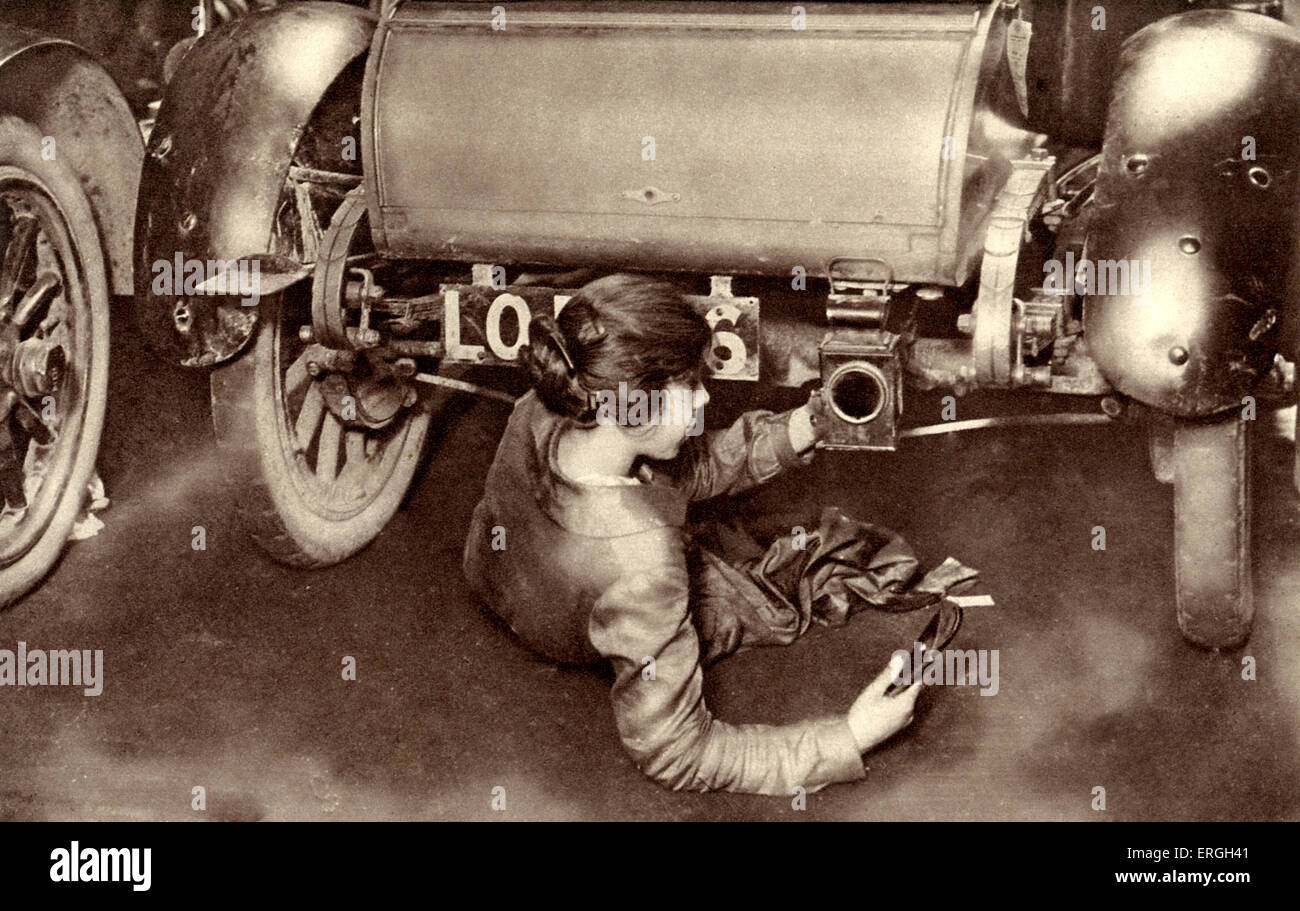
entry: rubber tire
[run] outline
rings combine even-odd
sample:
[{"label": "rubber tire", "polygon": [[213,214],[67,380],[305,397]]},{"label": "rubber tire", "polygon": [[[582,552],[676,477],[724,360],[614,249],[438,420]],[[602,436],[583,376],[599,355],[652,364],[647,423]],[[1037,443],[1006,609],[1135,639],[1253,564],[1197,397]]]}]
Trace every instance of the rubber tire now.
[{"label": "rubber tire", "polygon": [[108,282],[101,238],[90,203],[75,173],[60,160],[46,160],[41,156],[43,134],[21,118],[0,115],[0,166],[16,166],[36,177],[63,216],[73,246],[80,261],[86,302],[90,310],[91,348],[86,403],[76,452],[63,494],[44,533],[28,551],[12,563],[0,569],[0,608],[9,605],[33,588],[46,575],[59,558],[85,502],[87,487],[93,475],[103,428],[107,396],[110,343]]},{"label": "rubber tire", "polygon": [[338,522],[322,516],[305,503],[290,473],[298,469],[286,461],[285,441],[281,435],[275,374],[275,356],[283,295],[263,297],[255,336],[245,353],[213,371],[210,378],[213,420],[218,446],[228,457],[230,490],[245,529],[272,559],[299,568],[318,568],[338,563],[366,547],[383,530],[402,502],[419,463],[430,420],[428,409],[418,404],[398,462],[383,489],[359,513]]},{"label": "rubber tire", "polygon": [[1175,577],[1178,626],[1187,640],[1198,646],[1216,649],[1232,648],[1243,644],[1250,635],[1254,614],[1250,552],[1251,498],[1250,441],[1252,422],[1235,415],[1227,420],[1209,423],[1178,421],[1174,434]]}]

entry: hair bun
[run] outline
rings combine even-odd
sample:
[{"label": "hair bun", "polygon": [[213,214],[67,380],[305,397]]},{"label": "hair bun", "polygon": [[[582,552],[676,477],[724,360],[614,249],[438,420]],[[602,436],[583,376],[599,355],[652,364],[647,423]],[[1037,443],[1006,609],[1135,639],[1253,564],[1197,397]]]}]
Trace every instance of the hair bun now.
[{"label": "hair bun", "polygon": [[520,349],[519,356],[529,375],[533,386],[544,405],[554,413],[580,420],[589,415],[587,393],[578,380],[578,365],[574,360],[578,352],[573,341],[565,338],[555,319],[548,314],[542,313],[533,316],[529,324],[529,343]]}]

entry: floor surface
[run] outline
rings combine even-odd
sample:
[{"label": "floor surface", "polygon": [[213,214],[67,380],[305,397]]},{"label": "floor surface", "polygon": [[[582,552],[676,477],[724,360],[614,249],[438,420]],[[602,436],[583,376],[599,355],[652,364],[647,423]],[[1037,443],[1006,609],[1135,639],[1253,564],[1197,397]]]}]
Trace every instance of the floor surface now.
[{"label": "floor surface", "polygon": [[[295,571],[267,561],[236,525],[208,427],[205,378],[158,365],[129,332],[119,331],[101,469],[112,501],[99,536],[73,545],[43,586],[0,616],[0,647],[104,649],[105,685],[98,698],[57,687],[0,690],[0,819],[873,819],[1219,820],[1300,818],[1300,507],[1290,483],[1290,444],[1265,416],[1256,455],[1256,629],[1246,648],[1222,655],[1190,648],[1178,636],[1173,605],[1171,492],[1148,472],[1144,438],[1128,426],[981,432],[910,440],[895,454],[820,454],[815,463],[732,505],[744,512],[837,505],[903,533],[928,567],[951,555],[978,569],[997,606],[970,610],[954,647],[999,650],[998,694],[982,697],[977,687],[934,687],[922,695],[914,725],[868,757],[867,778],[810,795],[802,813],[784,798],[668,792],[641,775],[619,748],[602,673],[558,668],[533,656],[470,599],[459,569],[463,536],[508,407],[488,400],[450,408],[408,503],[373,546],[340,567]],[[928,617],[872,613],[835,630],[816,628],[792,647],[741,652],[708,672],[707,697],[718,716],[733,722],[780,722],[844,710],[895,648],[906,647]],[[715,384],[711,422],[748,407],[795,405],[790,394]],[[984,397],[960,400],[960,417],[1041,403]],[[937,397],[910,400],[908,421],[925,423]],[[207,528],[207,550],[190,548],[195,524]],[[357,680],[342,680],[343,656],[356,658]],[[1091,549],[1096,525],[1106,527],[1107,550]],[[206,791],[206,812],[191,809],[195,786]],[[1244,656],[1255,659],[1257,680],[1242,680]],[[507,789],[504,813],[490,807],[497,786]],[[1093,809],[1097,787],[1105,788],[1106,810]]]}]

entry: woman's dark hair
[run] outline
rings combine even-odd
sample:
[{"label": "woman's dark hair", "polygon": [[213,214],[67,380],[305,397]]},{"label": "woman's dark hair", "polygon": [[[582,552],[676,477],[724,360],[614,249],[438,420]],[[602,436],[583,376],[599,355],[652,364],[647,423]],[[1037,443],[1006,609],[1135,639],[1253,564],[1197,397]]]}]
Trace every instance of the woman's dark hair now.
[{"label": "woman's dark hair", "polygon": [[527,369],[539,397],[550,411],[586,423],[594,419],[592,392],[617,389],[620,382],[648,392],[662,388],[672,380],[698,377],[711,333],[707,323],[678,287],[665,281],[629,274],[615,274],[591,281],[570,298],[556,319],[542,312],[532,318],[529,329],[530,344],[521,348],[520,359]]}]

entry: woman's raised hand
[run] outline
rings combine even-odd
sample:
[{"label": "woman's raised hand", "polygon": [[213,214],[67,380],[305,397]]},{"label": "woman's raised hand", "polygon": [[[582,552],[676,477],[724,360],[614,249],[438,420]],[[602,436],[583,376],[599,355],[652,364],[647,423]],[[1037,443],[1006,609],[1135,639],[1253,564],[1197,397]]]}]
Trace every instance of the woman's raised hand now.
[{"label": "woman's raised hand", "polygon": [[788,425],[791,444],[795,452],[801,454],[826,435],[828,428],[823,390],[819,387],[811,392],[808,402],[793,411]]}]

